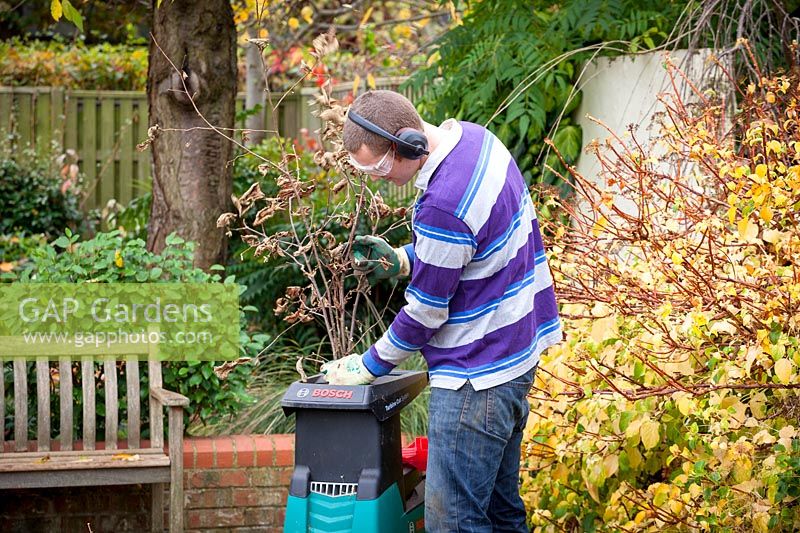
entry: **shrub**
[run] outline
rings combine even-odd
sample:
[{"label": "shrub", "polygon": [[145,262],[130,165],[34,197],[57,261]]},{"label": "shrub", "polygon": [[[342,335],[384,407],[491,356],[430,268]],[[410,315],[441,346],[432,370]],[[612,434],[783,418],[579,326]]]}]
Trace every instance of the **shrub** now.
[{"label": "shrub", "polygon": [[0,85],[15,86],[57,86],[72,89],[99,90],[144,90],[146,81],[148,52],[145,46],[135,46],[103,44],[91,46],[70,43],[33,41],[27,42],[16,38],[0,43]]},{"label": "shrub", "polygon": [[[800,461],[798,370],[800,363],[800,282],[800,230],[796,224],[800,203],[800,146],[798,139],[798,71],[786,76],[765,77],[742,90],[742,104],[731,136],[723,119],[726,109],[713,93],[694,93],[692,103],[675,96],[664,99],[666,110],[662,135],[653,146],[610,141],[606,152],[593,147],[602,168],[600,186],[575,173],[574,177],[594,213],[587,219],[568,206],[574,221],[549,228],[553,238],[551,263],[562,303],[568,339],[543,358],[525,446],[525,500],[531,510],[535,531],[577,530],[588,531],[795,531],[800,525],[798,468]],[[677,78],[682,74],[667,62],[669,72]]]},{"label": "shrub", "polygon": [[47,241],[45,235],[36,235],[28,236],[15,234],[13,235],[0,235],[0,281],[15,279],[17,274],[22,270],[29,257],[33,251],[45,245]]},{"label": "shrub", "polygon": [[53,171],[49,162],[45,162],[40,158],[25,157],[19,160],[11,159],[0,159],[0,210],[3,214],[0,224],[0,234],[43,234],[51,236],[61,232],[64,227],[75,227],[83,219],[79,207],[79,199],[76,187]]},{"label": "shrub", "polygon": [[[207,273],[192,265],[194,244],[185,242],[174,234],[167,238],[165,249],[157,255],[146,250],[144,241],[138,239],[124,240],[118,231],[97,234],[92,240],[80,241],[78,236],[68,231],[49,245],[33,252],[29,263],[19,277],[20,282],[98,282],[111,283],[172,282],[217,283],[223,281],[218,273]],[[215,422],[226,416],[232,415],[251,400],[245,391],[254,366],[249,363],[236,365],[223,380],[215,372],[215,363],[211,361],[196,362],[163,362],[163,379],[165,388],[177,391],[189,397],[190,404],[186,412],[186,424]],[[240,341],[243,356],[255,358],[269,339],[264,336],[246,331],[243,311],[254,310],[242,308]],[[103,407],[99,404],[97,427],[104,428]],[[125,383],[120,381],[120,399],[125,393]],[[80,388],[76,386],[76,401],[80,402]],[[224,283],[235,283],[233,277],[228,277]],[[97,402],[102,403],[102,395],[98,395]],[[147,402],[143,401],[143,410],[147,410]],[[120,412],[120,420],[125,420],[124,415]],[[100,364],[97,372],[103,372]],[[223,267],[212,267],[212,271]]]}]

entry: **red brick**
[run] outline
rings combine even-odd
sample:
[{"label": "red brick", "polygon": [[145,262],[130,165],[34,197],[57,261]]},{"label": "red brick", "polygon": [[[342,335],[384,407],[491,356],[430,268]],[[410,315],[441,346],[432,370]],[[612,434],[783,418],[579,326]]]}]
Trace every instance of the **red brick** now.
[{"label": "red brick", "polygon": [[274,453],[271,438],[264,436],[258,435],[253,437],[254,439],[254,444],[256,448],[256,466],[270,466],[272,465]]},{"label": "red brick", "polygon": [[244,516],[243,509],[231,508],[225,508],[223,509],[202,509],[192,511],[199,515],[199,528],[205,528],[240,526],[244,525]]},{"label": "red brick", "polygon": [[244,507],[257,506],[258,499],[260,490],[253,488],[243,488],[241,489],[233,489],[233,505],[237,507]]},{"label": "red brick", "polygon": [[233,489],[233,506],[240,507],[266,507],[268,506],[277,507],[285,504],[285,495],[288,491],[281,488],[244,488],[242,489]]},{"label": "red brick", "polygon": [[234,455],[233,440],[228,437],[218,437],[213,439],[213,443],[216,453],[216,468],[232,468],[234,465]]},{"label": "red brick", "polygon": [[234,443],[236,455],[236,466],[243,467],[249,467],[256,466],[256,447],[253,437],[249,435],[236,435],[232,436]]},{"label": "red brick", "polygon": [[184,439],[184,448],[183,459],[184,469],[189,469],[194,467],[197,453],[194,443],[191,439]]},{"label": "red brick", "polygon": [[199,511],[190,509],[187,512],[187,527],[191,529],[197,529],[201,527],[201,516]]},{"label": "red brick", "polygon": [[243,513],[244,525],[257,526],[279,526],[282,522],[277,509],[263,508],[245,508]]},{"label": "red brick", "polygon": [[219,471],[220,475],[219,480],[220,486],[231,487],[239,487],[248,486],[248,477],[245,469],[233,469],[231,470],[225,470]]},{"label": "red brick", "polygon": [[200,470],[202,471],[197,471],[190,474],[189,482],[186,485],[187,488],[208,488],[221,486],[221,474],[219,471],[209,470]]},{"label": "red brick", "polygon": [[295,444],[294,435],[274,435],[275,443],[275,459],[274,466],[289,466],[294,464],[294,452]]},{"label": "red brick", "polygon": [[204,508],[214,508],[231,507],[233,504],[233,494],[231,489],[227,488],[213,488],[209,489],[190,490],[186,491],[186,504],[187,508],[195,509]]},{"label": "red brick", "polygon": [[215,466],[214,451],[212,441],[212,439],[192,439],[195,448],[197,452],[195,461],[194,468],[211,468]]},{"label": "red brick", "polygon": [[294,461],[294,435],[271,435],[267,436],[258,436],[254,437],[255,443],[258,449],[258,466],[285,466],[292,465]]},{"label": "red brick", "polygon": [[248,469],[250,480],[250,484],[255,487],[272,487],[281,485],[280,478],[281,472],[277,469],[260,467],[262,468],[256,468]]},{"label": "red brick", "polygon": [[293,470],[293,467],[283,468],[279,469],[279,479],[278,483],[283,486],[287,486],[290,484],[294,469]]}]

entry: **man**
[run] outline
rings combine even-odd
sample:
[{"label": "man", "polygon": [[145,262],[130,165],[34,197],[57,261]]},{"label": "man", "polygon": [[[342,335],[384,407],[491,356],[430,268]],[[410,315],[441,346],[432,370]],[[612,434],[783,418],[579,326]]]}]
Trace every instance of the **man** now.
[{"label": "man", "polygon": [[541,352],[563,338],[551,278],[530,196],[516,163],[501,142],[482,126],[450,119],[438,127],[422,121],[410,101],[393,91],[369,91],[353,101],[344,129],[344,147],[350,154],[353,167],[402,187],[416,175],[415,186],[422,191],[412,214],[412,245],[395,249],[376,236],[360,237],[353,247],[356,268],[371,269],[371,277],[397,277],[410,271],[411,279],[405,294],[407,301],[383,337],[363,354],[356,354],[322,365],[330,384],[364,384],[390,372],[393,367],[420,350],[428,363],[430,379],[429,444],[425,514],[427,531],[491,532],[508,531],[527,532],[525,508],[519,495],[520,446],[528,413],[527,397]]}]

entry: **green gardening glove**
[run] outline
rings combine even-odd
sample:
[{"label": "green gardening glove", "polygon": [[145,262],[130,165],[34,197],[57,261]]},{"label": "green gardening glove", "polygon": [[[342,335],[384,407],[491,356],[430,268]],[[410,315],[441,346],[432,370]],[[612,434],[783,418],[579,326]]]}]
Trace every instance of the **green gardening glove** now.
[{"label": "green gardening glove", "polygon": [[407,276],[410,271],[410,266],[407,254],[404,250],[391,247],[384,239],[373,235],[356,236],[351,250],[356,274],[365,275],[372,286],[377,280],[397,278]]}]

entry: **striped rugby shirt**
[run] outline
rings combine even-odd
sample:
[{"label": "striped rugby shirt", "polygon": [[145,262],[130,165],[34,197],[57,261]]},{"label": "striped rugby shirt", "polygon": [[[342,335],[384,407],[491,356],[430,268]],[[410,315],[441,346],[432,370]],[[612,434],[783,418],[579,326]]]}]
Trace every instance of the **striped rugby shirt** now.
[{"label": "striped rugby shirt", "polygon": [[479,125],[450,119],[441,126],[446,132],[441,143],[424,164],[415,183],[422,192],[414,207],[412,218],[412,244],[404,247],[412,265],[411,279],[405,294],[407,302],[383,336],[364,354],[363,361],[368,371],[378,376],[388,374],[392,368],[417,351],[421,351],[428,364],[431,386],[456,390],[468,380],[476,390],[483,390],[512,380],[534,367],[545,349],[562,340],[562,334],[552,281],[536,216],[524,179],[509,152],[493,134]]}]

